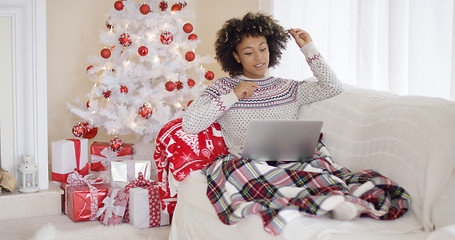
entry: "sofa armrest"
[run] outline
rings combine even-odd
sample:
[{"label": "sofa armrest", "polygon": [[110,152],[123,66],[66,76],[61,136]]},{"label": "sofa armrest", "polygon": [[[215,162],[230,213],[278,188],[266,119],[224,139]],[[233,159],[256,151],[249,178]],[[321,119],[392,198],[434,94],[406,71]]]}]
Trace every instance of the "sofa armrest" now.
[{"label": "sofa armrest", "polygon": [[[449,186],[449,180],[455,171],[455,152],[453,148],[455,144],[455,103],[442,99],[418,96],[400,96],[383,92],[364,89],[347,85],[343,93],[333,98],[302,106],[299,112],[299,119],[324,120],[323,130],[325,143],[333,156],[334,161],[354,171],[366,169],[375,169],[404,187],[411,195],[413,199],[412,207],[425,229],[430,230],[435,227],[451,224],[439,222],[435,215],[435,206],[445,194],[448,194],[446,190]],[[442,206],[447,211],[455,215],[455,206]]]}]

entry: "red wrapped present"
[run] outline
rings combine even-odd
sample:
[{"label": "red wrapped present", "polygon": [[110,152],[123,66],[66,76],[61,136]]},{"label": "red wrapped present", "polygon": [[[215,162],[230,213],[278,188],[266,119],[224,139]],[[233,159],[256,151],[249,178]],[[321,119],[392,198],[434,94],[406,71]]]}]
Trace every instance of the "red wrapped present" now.
[{"label": "red wrapped present", "polygon": [[91,146],[91,171],[105,171],[109,166],[111,161],[115,160],[119,161],[132,159],[133,151],[133,144],[124,143],[120,151],[115,152],[110,149],[108,142],[94,142]]},{"label": "red wrapped present", "polygon": [[89,173],[88,152],[88,139],[66,139],[68,140],[63,140],[52,142],[51,146],[52,158],[52,180],[63,183],[67,182],[67,178],[69,174],[75,171],[82,175],[86,175]]},{"label": "red wrapped present", "polygon": [[88,179],[89,175],[83,177],[76,172],[69,175],[67,183],[62,183],[62,187],[65,192],[64,207],[66,215],[75,222],[84,221],[92,221],[97,220],[97,213],[105,197],[107,196],[110,185],[103,182],[103,179]]},{"label": "red wrapped present", "polygon": [[108,196],[103,200],[103,205],[98,211],[97,216],[99,216],[99,221],[106,225],[112,225],[121,224],[123,221],[124,214],[127,206],[129,197],[127,193],[122,189],[118,188],[114,188],[110,187],[108,192]]},{"label": "red wrapped present", "polygon": [[125,215],[124,222],[129,222],[139,228],[157,227],[171,224],[170,223],[170,215],[161,210],[159,194],[158,183],[143,179],[142,174],[139,174],[138,180],[133,181],[125,187],[125,191],[129,194],[129,201]]}]

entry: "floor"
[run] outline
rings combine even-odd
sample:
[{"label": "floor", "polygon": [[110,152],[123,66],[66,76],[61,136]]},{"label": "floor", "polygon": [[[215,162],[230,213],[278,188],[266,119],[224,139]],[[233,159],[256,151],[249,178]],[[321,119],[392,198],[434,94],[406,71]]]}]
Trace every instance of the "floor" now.
[{"label": "floor", "polygon": [[[47,226],[52,225],[60,232],[67,236],[72,233],[83,232],[88,235],[90,235],[89,231],[94,231],[93,238],[95,240],[96,231],[102,229],[104,233],[110,232],[114,235],[116,235],[115,231],[108,231],[116,229],[116,227],[109,226],[105,226],[98,221],[88,222],[74,222],[65,215],[58,215],[54,216],[37,217],[8,220],[0,220],[0,239],[11,240],[9,239],[17,240],[28,239],[61,239],[58,237],[36,237],[37,233],[41,230],[45,229]],[[170,227],[166,226],[153,228],[141,229],[136,229],[133,225],[127,224],[123,224],[123,233],[126,227],[131,236],[140,236],[136,239],[143,239],[164,240],[168,239]],[[108,236],[109,239],[114,239],[110,236]],[[134,239],[128,237],[125,239]],[[80,238],[84,240],[88,238]],[[66,239],[73,239],[71,238],[65,238]]]}]

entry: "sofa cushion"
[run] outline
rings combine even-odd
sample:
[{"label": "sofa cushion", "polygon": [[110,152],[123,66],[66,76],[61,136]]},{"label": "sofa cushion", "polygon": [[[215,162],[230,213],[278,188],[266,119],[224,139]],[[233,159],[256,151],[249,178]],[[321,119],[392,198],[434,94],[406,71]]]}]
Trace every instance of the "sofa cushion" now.
[{"label": "sofa cushion", "polygon": [[333,98],[302,106],[299,113],[299,119],[315,120],[323,120],[324,141],[334,158],[334,161],[354,171],[366,169],[374,169],[400,184],[410,193],[413,199],[411,208],[415,213],[424,228],[430,231],[436,224],[441,225],[455,224],[455,220],[446,219],[453,223],[435,220],[441,212],[455,216],[455,208],[440,199],[448,197],[448,182],[455,169],[454,146],[455,129],[453,125],[455,121],[455,103],[450,101],[436,98],[413,96],[400,96],[383,92],[364,89],[346,85],[343,93]]}]

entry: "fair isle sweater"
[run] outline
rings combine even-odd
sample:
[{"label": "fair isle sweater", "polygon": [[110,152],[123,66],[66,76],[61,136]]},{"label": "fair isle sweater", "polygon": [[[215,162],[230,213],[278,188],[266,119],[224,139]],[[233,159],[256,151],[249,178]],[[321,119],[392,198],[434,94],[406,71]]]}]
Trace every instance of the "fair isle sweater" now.
[{"label": "fair isle sweater", "polygon": [[[296,119],[299,106],[303,104],[307,104],[332,97],[342,92],[342,85],[332,70],[320,54],[312,42],[310,42],[299,49],[303,52],[315,78],[300,81],[271,77],[266,77],[262,79],[249,79],[244,76],[240,76],[232,78],[228,77],[218,79],[206,88],[198,99],[193,102],[188,108],[183,118],[182,125],[184,131],[188,133],[198,133],[209,127],[212,123],[216,122],[220,124],[223,136],[230,153],[238,155],[243,147],[249,122],[253,119],[279,120],[284,119]],[[240,81],[255,81],[259,86],[251,97],[244,99],[238,99],[233,91]]]}]

